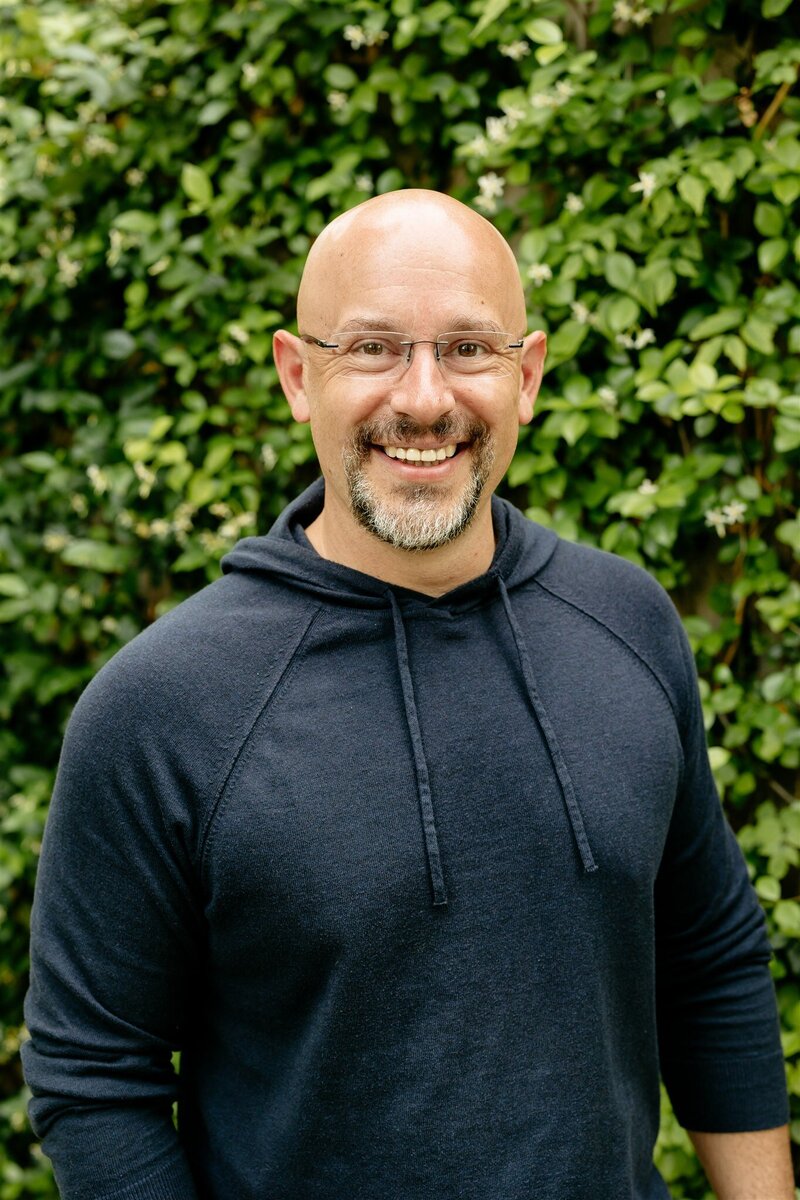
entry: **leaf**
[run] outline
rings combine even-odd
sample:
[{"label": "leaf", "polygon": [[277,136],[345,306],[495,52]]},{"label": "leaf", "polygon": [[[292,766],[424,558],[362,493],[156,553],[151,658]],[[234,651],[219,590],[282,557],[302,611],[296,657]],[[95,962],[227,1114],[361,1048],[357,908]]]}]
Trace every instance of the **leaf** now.
[{"label": "leaf", "polygon": [[761,200],[756,206],[754,216],[754,225],[758,232],[766,238],[779,236],[783,232],[784,215],[780,207]]},{"label": "leaf", "polygon": [[789,242],[783,238],[772,238],[761,243],[758,248],[758,260],[761,270],[766,273],[772,272],[782,262],[789,250]]},{"label": "leaf", "polygon": [[792,2],[792,0],[763,0],[762,7],[762,14],[765,18],[770,19],[777,17],[783,14]]},{"label": "leaf", "polygon": [[19,461],[25,468],[35,472],[43,474],[49,472],[53,467],[57,466],[57,460],[50,454],[44,451],[31,451],[20,456]]},{"label": "leaf", "polygon": [[772,355],[774,351],[774,334],[776,329],[775,325],[758,317],[751,316],[741,329],[740,336],[750,347],[766,355]]},{"label": "leaf", "polygon": [[133,548],[115,545],[90,539],[74,539],[61,552],[61,560],[69,565],[97,570],[102,573],[117,573],[126,570],[132,563],[135,553]]},{"label": "leaf", "polygon": [[668,110],[673,122],[676,127],[680,128],[694,120],[701,114],[703,106],[701,99],[696,95],[684,95],[678,97],[668,105]]},{"label": "leaf", "polygon": [[677,189],[682,199],[699,215],[703,212],[707,190],[707,186],[695,176],[684,173],[678,181]]},{"label": "leaf", "polygon": [[471,38],[476,38],[504,12],[509,6],[511,0],[489,0],[478,22],[472,31]]},{"label": "leaf", "polygon": [[629,290],[634,282],[636,275],[636,265],[629,255],[619,252],[614,252],[607,256],[604,270],[605,276],[610,285],[618,290],[625,291]]},{"label": "leaf", "polygon": [[630,328],[634,325],[640,315],[640,307],[630,296],[620,296],[612,302],[606,315],[607,322],[611,330],[615,332],[621,332]]},{"label": "leaf", "polygon": [[773,193],[783,206],[790,207],[800,196],[800,177],[796,176],[784,176],[776,179],[773,184]]},{"label": "leaf", "polygon": [[545,370],[550,370],[555,366],[572,358],[586,338],[589,330],[589,326],[571,319],[562,323],[549,338],[548,353],[545,363]]},{"label": "leaf", "polygon": [[120,329],[106,331],[102,336],[101,345],[103,355],[107,358],[114,360],[123,360],[129,358],[136,348],[136,342],[128,331]]},{"label": "leaf", "polygon": [[181,173],[181,185],[187,196],[203,209],[208,207],[211,203],[213,198],[213,190],[209,179],[205,172],[200,167],[186,162],[183,167]]},{"label": "leaf", "polygon": [[17,598],[27,596],[29,592],[29,587],[23,578],[19,575],[8,573],[0,573],[0,595],[8,597],[13,597]]},{"label": "leaf", "polygon": [[353,69],[343,64],[337,63],[332,63],[325,68],[324,75],[325,82],[332,88],[338,90],[350,90],[358,84],[358,77]]},{"label": "leaf", "polygon": [[544,45],[540,46],[535,50],[534,55],[538,63],[543,66],[547,66],[554,61],[564,53],[566,49],[566,44],[562,41],[555,45]]},{"label": "leaf", "polygon": [[527,36],[531,41],[543,45],[556,45],[563,41],[562,31],[555,22],[542,18],[535,18],[527,23],[524,28]]},{"label": "leaf", "polygon": [[218,99],[210,101],[203,106],[198,115],[198,124],[202,126],[210,126],[216,124],[231,111],[231,106],[229,101]]},{"label": "leaf", "polygon": [[724,308],[698,322],[689,333],[690,340],[695,341],[704,340],[730,330],[738,328],[741,324],[744,316],[744,311],[739,308]]}]

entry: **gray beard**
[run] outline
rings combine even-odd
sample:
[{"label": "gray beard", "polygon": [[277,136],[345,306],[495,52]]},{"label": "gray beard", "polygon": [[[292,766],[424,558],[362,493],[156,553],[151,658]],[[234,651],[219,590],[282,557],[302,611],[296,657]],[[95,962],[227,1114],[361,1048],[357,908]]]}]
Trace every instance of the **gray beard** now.
[{"label": "gray beard", "polygon": [[[481,423],[465,425],[444,417],[426,430],[405,418],[388,423],[363,426],[343,453],[343,462],[352,512],[361,525],[385,543],[407,551],[434,550],[455,540],[467,529],[473,519],[492,467],[494,454],[488,429]],[[461,494],[453,501],[443,497],[441,485],[420,483],[412,486],[399,485],[389,497],[377,497],[363,469],[374,443],[403,445],[427,434],[446,442],[470,442],[472,465],[469,479]]]}]

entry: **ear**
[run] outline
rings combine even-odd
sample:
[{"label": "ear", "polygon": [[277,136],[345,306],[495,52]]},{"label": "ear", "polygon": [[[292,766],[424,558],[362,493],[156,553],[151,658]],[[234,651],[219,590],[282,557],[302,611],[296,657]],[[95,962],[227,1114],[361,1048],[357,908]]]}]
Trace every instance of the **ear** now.
[{"label": "ear", "polygon": [[546,352],[546,334],[542,331],[534,331],[524,339],[521,367],[522,378],[519,401],[519,416],[520,424],[526,424],[531,421],[535,402],[541,383]]},{"label": "ear", "polygon": [[281,386],[289,404],[294,419],[301,423],[307,423],[311,417],[304,382],[305,348],[301,339],[285,330],[278,330],[273,337],[273,354]]}]

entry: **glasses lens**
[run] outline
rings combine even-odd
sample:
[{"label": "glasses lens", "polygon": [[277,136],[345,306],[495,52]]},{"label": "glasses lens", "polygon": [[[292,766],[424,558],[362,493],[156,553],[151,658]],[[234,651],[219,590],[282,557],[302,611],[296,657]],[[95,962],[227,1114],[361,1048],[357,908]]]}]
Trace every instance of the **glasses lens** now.
[{"label": "glasses lens", "polygon": [[408,346],[402,344],[409,339],[407,335],[400,333],[380,331],[359,331],[355,333],[351,332],[333,334],[331,340],[339,344],[338,354],[345,357],[350,365],[356,370],[368,373],[379,373],[395,368],[408,357]]},{"label": "glasses lens", "polygon": [[440,360],[443,366],[448,370],[461,373],[472,373],[490,369],[497,355],[503,352],[508,346],[509,338],[507,334],[493,331],[477,330],[446,332],[438,337]]}]

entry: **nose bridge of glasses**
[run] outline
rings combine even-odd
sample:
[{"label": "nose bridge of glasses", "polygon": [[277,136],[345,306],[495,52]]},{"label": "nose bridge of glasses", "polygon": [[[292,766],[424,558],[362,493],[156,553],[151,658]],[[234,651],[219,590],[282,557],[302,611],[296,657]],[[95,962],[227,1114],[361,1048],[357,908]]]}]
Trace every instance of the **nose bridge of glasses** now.
[{"label": "nose bridge of glasses", "polygon": [[407,366],[412,360],[413,348],[418,345],[430,345],[432,348],[433,355],[437,363],[444,365],[441,356],[441,347],[447,344],[445,340],[441,338],[433,339],[404,339],[400,341],[400,345],[407,350],[404,360]]}]

